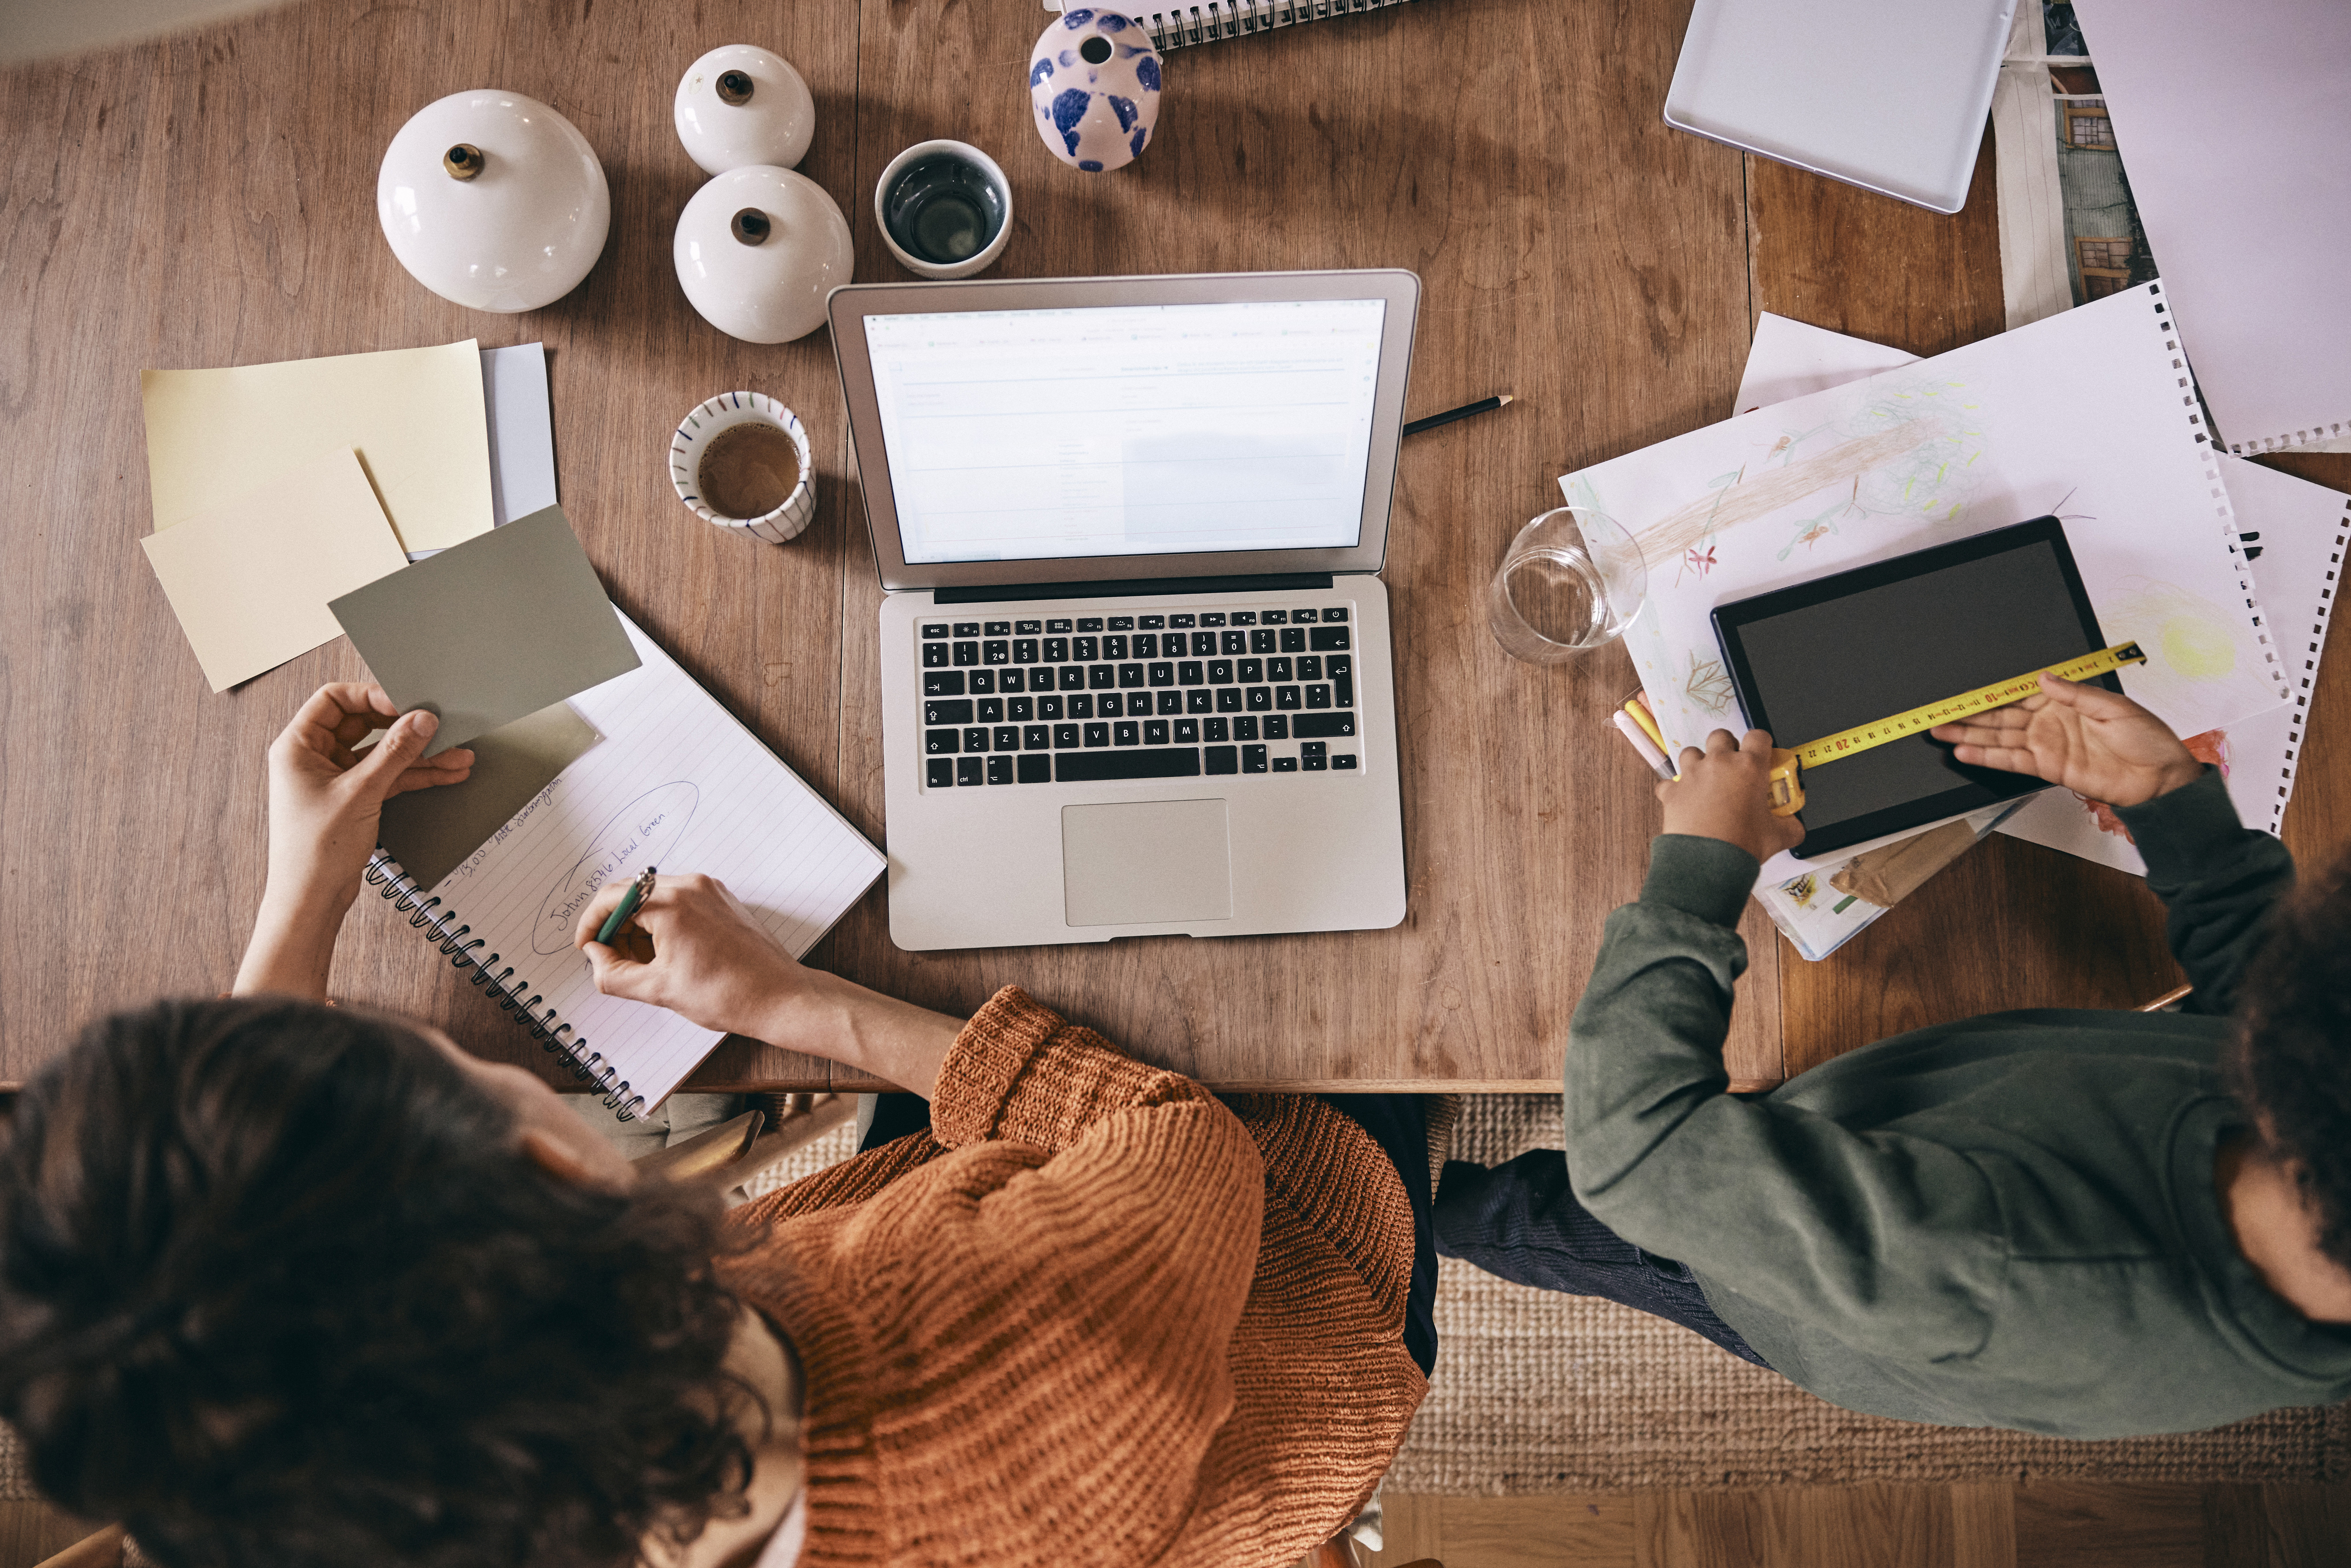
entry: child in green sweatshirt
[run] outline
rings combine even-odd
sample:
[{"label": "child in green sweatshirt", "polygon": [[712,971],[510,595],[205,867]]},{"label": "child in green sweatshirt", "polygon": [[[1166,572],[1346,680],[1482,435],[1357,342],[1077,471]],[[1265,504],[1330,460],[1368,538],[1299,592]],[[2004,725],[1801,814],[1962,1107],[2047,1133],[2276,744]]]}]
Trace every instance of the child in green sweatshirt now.
[{"label": "child in green sweatshirt", "polygon": [[2043,676],[2043,695],[1934,732],[1963,762],[2031,774],[2114,805],[2136,839],[2194,993],[2179,1014],[2045,1009],[1994,1015],[1914,1031],[1842,1056],[1756,1099],[1731,1096],[1720,1052],[1746,949],[1733,926],[1764,858],[1802,840],[1801,826],[1767,810],[1768,734],[1717,732],[1682,756],[1641,898],[1612,914],[1593,977],[1573,1019],[1564,1071],[1566,1155],[1539,1151],[1496,1169],[1448,1164],[1436,1209],[1439,1250],[1523,1283],[1611,1298],[1674,1319],[1842,1406],[1917,1421],[2099,1437],[2207,1428],[2275,1408],[2351,1397],[2351,857],[2291,898],[2292,862],[2275,839],[2241,827],[2221,781],[2153,716],[2121,695]]}]

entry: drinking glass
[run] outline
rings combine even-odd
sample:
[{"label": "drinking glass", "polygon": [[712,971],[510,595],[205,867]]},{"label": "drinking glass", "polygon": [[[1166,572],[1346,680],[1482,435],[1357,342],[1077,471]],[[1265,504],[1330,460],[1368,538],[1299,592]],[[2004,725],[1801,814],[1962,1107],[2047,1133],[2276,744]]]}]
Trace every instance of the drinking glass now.
[{"label": "drinking glass", "polygon": [[1602,646],[1622,635],[1639,612],[1646,596],[1646,570],[1638,546],[1626,530],[1606,515],[1586,507],[1562,507],[1533,518],[1516,536],[1488,589],[1488,612],[1495,637],[1510,656],[1533,664],[1555,664]]}]

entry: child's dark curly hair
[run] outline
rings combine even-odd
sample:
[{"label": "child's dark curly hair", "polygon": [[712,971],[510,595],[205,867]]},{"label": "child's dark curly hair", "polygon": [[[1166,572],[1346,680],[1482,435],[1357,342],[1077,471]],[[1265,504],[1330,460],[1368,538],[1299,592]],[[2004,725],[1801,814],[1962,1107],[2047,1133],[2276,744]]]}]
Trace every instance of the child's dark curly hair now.
[{"label": "child's dark curly hair", "polygon": [[177,1568],[235,1564],[607,1565],[630,1563],[648,1531],[688,1539],[714,1514],[739,1511],[751,1459],[732,1419],[751,1396],[720,1371],[738,1310],[710,1269],[723,1223],[716,1200],[657,1183],[617,1194],[550,1177],[519,1150],[512,1116],[430,1040],[395,1019],[281,998],[165,1003],[98,1022],[23,1093],[0,1149],[0,1412],[21,1434],[37,1485],[73,1513],[125,1522],[146,1551]]},{"label": "child's dark curly hair", "polygon": [[2263,947],[2239,993],[2237,1027],[2228,1066],[2232,1089],[2258,1118],[2273,1151],[2295,1169],[2304,1200],[2319,1219],[2321,1249],[2335,1262],[2351,1270],[2351,852],[2347,852],[2291,896],[2276,912]]}]

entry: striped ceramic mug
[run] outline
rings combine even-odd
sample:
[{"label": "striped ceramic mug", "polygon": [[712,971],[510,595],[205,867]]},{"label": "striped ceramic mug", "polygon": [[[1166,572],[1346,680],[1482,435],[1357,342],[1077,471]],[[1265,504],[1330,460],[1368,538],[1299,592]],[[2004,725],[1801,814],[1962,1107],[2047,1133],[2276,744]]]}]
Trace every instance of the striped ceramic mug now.
[{"label": "striped ceramic mug", "polygon": [[[737,390],[710,399],[690,411],[673,434],[667,459],[671,480],[681,500],[700,517],[724,529],[781,544],[805,530],[816,514],[816,491],[810,442],[805,428],[790,409],[765,394]],[[714,505],[704,486],[704,459],[716,437],[744,424],[761,424],[780,432],[789,438],[797,459],[797,482],[781,501],[757,517],[732,516]]]}]

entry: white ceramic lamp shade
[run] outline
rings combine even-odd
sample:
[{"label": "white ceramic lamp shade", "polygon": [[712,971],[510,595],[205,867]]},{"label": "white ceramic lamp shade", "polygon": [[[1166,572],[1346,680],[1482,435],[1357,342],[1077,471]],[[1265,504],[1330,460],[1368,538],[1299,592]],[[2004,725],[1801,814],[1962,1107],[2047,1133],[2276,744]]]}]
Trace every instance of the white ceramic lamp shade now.
[{"label": "white ceramic lamp shade", "polygon": [[792,170],[757,165],[716,175],[694,195],[680,216],[674,245],[674,258],[682,288],[697,312],[723,332],[748,342],[776,343],[803,337],[824,322],[829,291],[852,280],[854,263],[852,232],[838,205],[819,184]]},{"label": "white ceramic lamp shade", "polygon": [[674,120],[679,139],[695,164],[710,175],[756,164],[792,169],[806,153],[815,126],[815,104],[804,80],[786,60],[768,50],[751,45],[728,45],[713,50],[695,60],[682,78],[674,99]]},{"label": "white ceramic lamp shade", "polygon": [[591,147],[571,122],[548,106],[520,94],[480,89],[443,98],[416,113],[392,139],[380,169],[377,196],[380,223],[397,258],[426,288],[458,304],[485,311],[509,313],[538,308],[571,291],[594,266],[608,235],[611,209],[608,183]]}]

